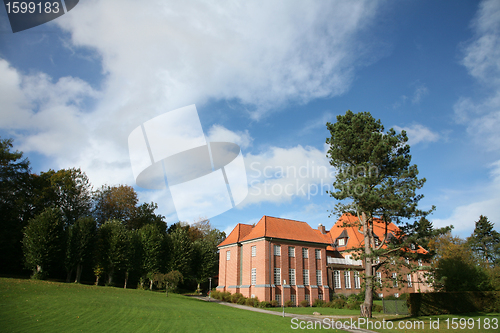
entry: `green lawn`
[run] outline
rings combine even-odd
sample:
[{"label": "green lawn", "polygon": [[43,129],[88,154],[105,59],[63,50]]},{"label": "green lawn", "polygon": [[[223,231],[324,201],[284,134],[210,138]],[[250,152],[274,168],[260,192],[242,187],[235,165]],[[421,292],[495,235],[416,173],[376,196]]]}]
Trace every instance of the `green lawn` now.
[{"label": "green lawn", "polygon": [[163,293],[108,287],[101,287],[40,281],[0,278],[0,332],[7,332],[209,332],[274,332],[291,331],[291,319],[267,314],[232,308],[221,304],[205,302],[172,293],[168,297]]},{"label": "green lawn", "polygon": [[[285,312],[288,313],[307,315],[311,315],[315,312],[319,312],[321,315],[332,316],[338,315],[341,316],[351,316],[356,317],[360,315],[360,310],[338,309],[331,308],[325,307],[327,308],[317,307],[285,307]],[[282,307],[278,307],[276,308],[265,308],[268,310],[276,311],[280,312],[284,311]],[[374,313],[375,316],[378,313]]]},{"label": "green lawn", "polygon": [[424,333],[447,332],[486,333],[500,332],[500,313],[482,314],[474,313],[472,314],[413,317],[395,316],[383,318],[377,318],[371,319],[369,325],[362,325],[361,327],[378,332],[387,333],[387,332]]}]

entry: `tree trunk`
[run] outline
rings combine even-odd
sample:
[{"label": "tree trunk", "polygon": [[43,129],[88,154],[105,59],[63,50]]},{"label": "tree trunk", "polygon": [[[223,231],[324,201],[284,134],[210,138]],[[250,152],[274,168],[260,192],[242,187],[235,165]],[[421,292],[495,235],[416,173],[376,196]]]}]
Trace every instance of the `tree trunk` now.
[{"label": "tree trunk", "polygon": [[366,287],[365,292],[365,298],[364,303],[360,307],[360,316],[366,318],[372,318],[373,292],[373,269],[371,253],[372,231],[369,224],[365,213],[363,211],[362,216],[362,222],[364,238],[365,254],[365,283]]},{"label": "tree trunk", "polygon": [[128,288],[127,287],[127,285],[129,273],[130,272],[126,271],[125,276],[124,289]]},{"label": "tree trunk", "polygon": [[69,283],[70,282],[73,270],[71,270],[67,272],[66,284],[67,283]]},{"label": "tree trunk", "polygon": [[99,275],[96,275],[96,280],[95,285],[98,286],[99,285],[99,281],[100,277]]},{"label": "tree trunk", "polygon": [[150,287],[149,288],[151,292],[153,288],[153,280],[150,279]]},{"label": "tree trunk", "polygon": [[113,274],[114,270],[112,269],[111,269],[108,275],[108,285],[112,285],[113,279]]},{"label": "tree trunk", "polygon": [[78,264],[77,267],[76,275],[75,279],[75,283],[80,283],[81,275],[83,267],[83,265],[82,264]]}]

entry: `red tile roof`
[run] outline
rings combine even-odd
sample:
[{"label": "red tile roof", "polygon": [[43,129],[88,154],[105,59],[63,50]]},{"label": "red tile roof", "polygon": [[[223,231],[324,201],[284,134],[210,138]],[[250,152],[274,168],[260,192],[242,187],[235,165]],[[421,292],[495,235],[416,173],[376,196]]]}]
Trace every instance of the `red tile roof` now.
[{"label": "red tile roof", "polygon": [[[316,243],[327,244],[331,244],[331,239],[328,234],[323,234],[318,230],[313,229],[305,222],[267,216],[263,216],[259,222],[253,227],[251,225],[239,224],[237,226],[231,233],[219,246],[229,245],[238,242],[250,240],[265,237],[282,239]],[[244,229],[246,233],[244,236],[236,230],[240,230]]]},{"label": "red tile roof", "polygon": [[[332,246],[335,241],[342,233],[347,234],[348,239],[345,246],[337,246],[337,251],[344,251],[359,247],[364,244],[364,238],[356,216],[349,214],[344,214],[332,227],[331,229],[324,234],[319,230],[312,228],[305,222],[267,216],[263,216],[255,226],[244,224],[238,224],[224,241],[219,244],[218,247],[264,237],[289,240],[327,244],[327,250],[332,251],[336,251]],[[375,217],[374,222],[374,232],[382,242],[385,232],[385,223],[381,220]],[[396,236],[400,229],[392,223],[388,223],[387,230]],[[427,251],[420,247],[417,250],[418,253],[426,253]]]}]

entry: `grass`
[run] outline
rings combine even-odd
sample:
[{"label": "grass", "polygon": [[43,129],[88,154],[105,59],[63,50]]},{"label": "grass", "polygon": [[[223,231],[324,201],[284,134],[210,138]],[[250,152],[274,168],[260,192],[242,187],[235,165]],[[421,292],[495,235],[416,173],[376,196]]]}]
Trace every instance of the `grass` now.
[{"label": "grass", "polygon": [[291,330],[291,319],[277,316],[238,309],[215,303],[210,303],[176,294],[168,294],[139,290],[92,286],[41,281],[0,278],[0,331],[6,332],[179,332],[278,332]]},{"label": "grass", "polygon": [[[318,307],[285,307],[285,313],[289,313],[305,315],[311,315],[315,312],[319,312],[322,315],[333,316],[337,315],[342,316],[359,316],[360,310],[339,309]],[[266,308],[266,310],[276,311],[280,312],[284,311],[282,307],[277,307],[275,308]]]},{"label": "grass", "polygon": [[[478,313],[470,313],[472,314],[428,316],[422,317],[395,316],[383,318],[377,318],[371,319],[369,325],[362,325],[361,327],[378,332],[385,333],[391,332],[420,333],[453,332],[480,333],[490,333],[500,331],[500,313],[490,313],[486,314]],[[489,322],[489,328],[485,328],[484,324]],[[388,329],[391,324],[393,329]],[[384,320],[386,329],[384,329]],[[479,323],[482,326],[479,328]]]}]

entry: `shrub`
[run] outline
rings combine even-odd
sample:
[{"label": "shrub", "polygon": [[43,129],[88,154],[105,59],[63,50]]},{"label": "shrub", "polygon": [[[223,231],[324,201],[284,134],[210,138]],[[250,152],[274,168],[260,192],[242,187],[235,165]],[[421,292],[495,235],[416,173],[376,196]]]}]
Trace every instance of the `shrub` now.
[{"label": "shrub", "polygon": [[262,301],[261,303],[260,301],[259,307],[262,308],[267,308],[271,307],[271,303],[266,301]]},{"label": "shrub", "polygon": [[238,302],[240,298],[244,298],[244,296],[240,293],[235,293],[230,296],[230,301],[233,303],[238,303]]},{"label": "shrub", "polygon": [[245,305],[247,300],[247,298],[246,297],[242,297],[238,299],[237,304],[241,305]]},{"label": "shrub", "polygon": [[353,303],[357,301],[358,301],[357,296],[356,294],[352,294],[348,296],[347,301],[349,303]]},{"label": "shrub", "polygon": [[322,307],[324,306],[326,302],[323,300],[315,299],[312,305],[314,307]]},{"label": "shrub", "polygon": [[374,304],[372,306],[372,312],[381,312],[383,311],[383,307],[382,305]]},{"label": "shrub", "polygon": [[338,309],[341,309],[345,307],[347,303],[344,299],[339,297],[339,298],[336,299],[332,301],[332,303],[330,307]]},{"label": "shrub", "polygon": [[220,300],[223,301],[228,302],[230,301],[231,293],[228,291],[224,292],[221,292],[220,295]]},{"label": "shrub", "polygon": [[294,306],[294,303],[290,300],[289,300],[284,303],[285,305],[285,307],[290,307]]},{"label": "shrub", "polygon": [[278,301],[274,300],[273,299],[270,303],[271,306],[274,307],[278,307],[279,306]]},{"label": "shrub", "polygon": [[327,303],[323,304],[323,307],[334,307],[332,306],[333,302],[332,301],[328,301],[330,302],[325,302]]},{"label": "shrub", "polygon": [[220,291],[216,290],[212,290],[210,294],[210,295],[212,298],[220,300]]},{"label": "shrub", "polygon": [[258,307],[259,303],[259,301],[257,297],[253,298],[247,298],[245,302],[245,305],[249,306]]},{"label": "shrub", "polygon": [[300,302],[300,306],[303,307],[308,307],[309,305],[309,301],[305,300],[303,300]]},{"label": "shrub", "polygon": [[436,293],[411,293],[407,302],[412,316],[422,316],[444,314],[453,314],[484,311],[487,312],[492,311],[496,312],[500,311],[500,292],[489,291],[487,292],[458,292]]},{"label": "shrub", "polygon": [[360,309],[360,305],[364,302],[356,301],[354,301],[350,303],[347,303],[347,308],[351,310],[358,310]]}]

